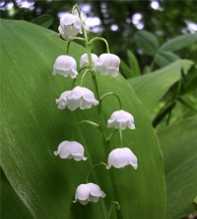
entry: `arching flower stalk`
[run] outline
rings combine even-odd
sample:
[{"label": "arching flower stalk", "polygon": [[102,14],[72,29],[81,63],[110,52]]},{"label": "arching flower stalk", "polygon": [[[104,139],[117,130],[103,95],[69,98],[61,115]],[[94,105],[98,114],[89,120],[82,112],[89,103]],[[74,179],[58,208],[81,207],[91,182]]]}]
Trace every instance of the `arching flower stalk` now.
[{"label": "arching flower stalk", "polygon": [[[108,139],[105,136],[102,121],[96,122],[89,120],[82,120],[79,124],[85,123],[98,128],[102,135],[104,144],[108,144],[113,135],[115,130],[119,131],[121,143],[121,147],[113,149],[108,156],[107,165],[103,162],[92,166],[87,176],[87,184],[80,184],[77,188],[75,194],[75,201],[85,205],[91,202],[97,202],[106,196],[105,194],[97,184],[89,182],[89,177],[92,171],[98,166],[103,165],[108,169],[112,167],[117,168],[123,168],[127,166],[131,166],[136,170],[138,166],[138,159],[129,147],[123,147],[124,144],[123,139],[122,130],[127,129],[135,129],[134,116],[130,113],[122,110],[122,105],[120,97],[115,93],[110,91],[100,96],[96,74],[97,76],[98,73],[115,77],[119,75],[120,58],[117,55],[110,53],[109,43],[103,38],[97,37],[89,39],[84,17],[81,13],[79,8],[76,4],[73,8],[72,13],[67,13],[61,18],[58,30],[62,38],[68,41],[66,51],[68,55],[70,43],[74,40],[81,40],[85,45],[86,53],[82,54],[80,58],[80,68],[77,72],[77,62],[72,56],[66,55],[59,55],[55,61],[53,68],[53,74],[57,74],[74,79],[74,84],[75,83],[79,74],[81,75],[80,81],[80,85],[75,86],[70,90],[64,91],[56,100],[57,107],[61,110],[68,109],[73,112],[78,109],[82,110],[89,109],[95,106],[98,106],[99,117],[103,101],[106,97],[113,96],[118,100],[119,106],[119,110],[113,112],[107,122],[107,127],[115,129]],[[64,141],[59,144],[57,150],[53,153],[63,159],[72,159],[76,161],[85,161],[86,159],[83,145],[76,141]],[[91,45],[97,40],[104,42],[106,47],[106,53],[101,54],[99,57],[91,51]],[[89,89],[83,86],[83,82],[85,77],[89,72],[95,87],[95,94]],[[112,210],[114,206],[120,208],[119,202],[112,201],[112,204],[109,210],[108,219],[110,219]],[[83,34],[83,37],[78,37],[77,34]]]}]

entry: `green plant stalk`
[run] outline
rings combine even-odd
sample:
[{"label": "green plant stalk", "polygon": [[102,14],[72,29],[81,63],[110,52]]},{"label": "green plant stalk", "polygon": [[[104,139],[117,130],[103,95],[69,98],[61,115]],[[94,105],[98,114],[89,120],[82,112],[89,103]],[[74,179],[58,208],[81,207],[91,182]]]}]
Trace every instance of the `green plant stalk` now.
[{"label": "green plant stalk", "polygon": [[[92,65],[91,50],[88,36],[86,31],[83,25],[83,33],[85,41],[85,47],[87,51],[89,66],[90,69],[92,69]],[[95,88],[96,95],[99,102],[100,102],[100,97],[98,85],[96,77],[96,73],[93,69],[92,72],[92,78]],[[101,133],[104,145],[107,146],[109,142],[106,139],[102,126],[98,127],[100,128]],[[100,117],[101,122],[102,124],[102,120],[100,112],[101,112],[101,104],[99,104],[98,107],[98,113]],[[101,203],[101,207],[104,209],[104,213],[106,208],[104,204],[104,201],[102,201]],[[111,216],[111,212],[109,215],[109,213],[106,215],[104,215],[106,219],[110,219]],[[77,6],[77,8],[79,15],[79,16],[82,21],[81,17],[80,12],[78,8]],[[110,209],[107,211],[111,211]],[[93,167],[94,169],[94,166]]]},{"label": "green plant stalk", "polygon": [[120,143],[122,147],[124,143],[123,142],[123,138],[122,131],[123,130],[119,129],[120,142]]},{"label": "green plant stalk", "polygon": [[107,166],[107,164],[103,162],[99,163],[94,165],[93,166],[89,172],[86,179],[87,184],[89,182],[89,178],[92,173],[94,169],[100,166],[108,167]]},{"label": "green plant stalk", "polygon": [[119,109],[123,108],[122,107],[121,99],[120,98],[116,93],[112,92],[108,92],[104,94],[100,97],[101,104],[104,99],[105,98],[109,96],[113,96],[117,98],[116,99],[118,100],[119,105]]},{"label": "green plant stalk", "polygon": [[95,41],[100,41],[104,42],[104,45],[105,43],[107,53],[110,53],[110,50],[109,45],[106,39],[101,37],[95,37],[89,41],[89,44],[93,44]]}]

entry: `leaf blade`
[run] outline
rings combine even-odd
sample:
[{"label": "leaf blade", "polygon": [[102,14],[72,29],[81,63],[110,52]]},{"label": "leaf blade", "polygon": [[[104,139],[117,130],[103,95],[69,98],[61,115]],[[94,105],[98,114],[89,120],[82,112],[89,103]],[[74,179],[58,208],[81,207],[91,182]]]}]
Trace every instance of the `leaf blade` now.
[{"label": "leaf blade", "polygon": [[[91,179],[100,185],[107,194],[106,201],[84,207],[72,204],[75,188],[79,183],[83,183],[91,163],[96,163],[106,159],[106,153],[110,148],[103,147],[102,138],[97,130],[87,127],[83,128],[74,126],[78,121],[86,119],[99,120],[96,109],[71,113],[70,111],[60,112],[56,109],[54,100],[63,90],[71,88],[72,81],[50,75],[54,58],[64,52],[64,42],[58,38],[56,34],[34,25],[21,22],[15,22],[3,21],[0,28],[3,33],[0,37],[4,52],[0,54],[4,71],[1,71],[1,101],[0,114],[2,118],[1,122],[0,145],[2,152],[7,155],[1,158],[2,167],[12,185],[21,199],[25,201],[37,219],[46,218],[50,219],[57,218],[95,218],[105,217],[106,209],[114,198],[119,200],[122,208],[118,214],[118,218],[130,219],[138,217],[145,219],[148,213],[152,218],[165,218],[165,187],[162,160],[157,141],[146,114],[141,115],[140,111],[142,107],[126,80],[120,77],[115,79],[98,75],[98,79],[100,92],[104,93],[111,91],[118,93],[122,98],[125,109],[133,112],[137,121],[138,129],[134,132],[125,132],[125,143],[135,151],[139,157],[141,165],[139,171],[135,172],[128,168],[122,171],[113,170],[109,173],[102,169],[96,170]],[[52,155],[58,144],[65,139],[74,139],[85,145],[88,156],[88,162],[79,163],[72,161],[65,161],[57,159]],[[109,99],[104,106],[104,115],[110,115],[112,108],[117,109],[117,101]],[[80,55],[85,51],[74,43],[71,49],[71,55],[78,59]],[[94,90],[94,86],[87,76],[85,82],[90,89]],[[154,183],[144,184],[144,178],[150,178],[154,179]],[[157,195],[157,199],[149,196],[150,191]],[[141,137],[142,133],[146,141],[146,146]],[[115,139],[112,147],[116,147],[117,139]],[[147,144],[153,149],[148,150]]]}]

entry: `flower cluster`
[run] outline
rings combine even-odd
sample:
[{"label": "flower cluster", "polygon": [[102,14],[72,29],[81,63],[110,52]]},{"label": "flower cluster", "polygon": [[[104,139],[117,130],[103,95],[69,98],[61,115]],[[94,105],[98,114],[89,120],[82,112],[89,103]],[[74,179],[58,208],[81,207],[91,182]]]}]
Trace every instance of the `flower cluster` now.
[{"label": "flower cluster", "polygon": [[[114,77],[118,76],[119,72],[119,70],[120,60],[118,56],[113,54],[108,53],[104,53],[99,56],[99,57],[95,54],[90,54],[90,58],[92,63],[92,66],[94,70],[101,74],[108,75],[110,75]],[[73,56],[66,55],[61,55],[57,57],[53,66],[53,73],[54,75],[58,74],[63,76],[65,77],[69,77],[73,79],[77,77],[78,75],[77,67],[77,63]],[[87,53],[83,53],[80,59],[80,68],[87,66],[89,62]]]},{"label": "flower cluster", "polygon": [[[74,7],[73,13],[67,13],[61,18],[58,30],[62,38],[70,42],[75,39],[78,34],[84,33],[84,38],[78,38],[85,41],[85,46],[88,52],[82,54],[79,61],[80,65],[78,71],[77,62],[74,57],[64,54],[57,57],[53,66],[53,74],[55,75],[59,74],[65,77],[70,77],[71,79],[75,79],[75,83],[77,83],[77,78],[81,73],[81,80],[87,72],[92,74],[92,78],[98,87],[95,75],[98,74],[110,75],[115,78],[119,73],[120,58],[117,55],[109,53],[109,46],[105,39],[97,37],[89,40],[87,35],[85,21],[77,7]],[[107,127],[115,130],[119,130],[121,143],[120,147],[114,149],[109,153],[107,162],[106,169],[110,169],[111,167],[118,168],[123,168],[127,166],[131,166],[136,170],[138,166],[138,161],[136,156],[129,147],[123,147],[122,130],[127,129],[135,129],[135,124],[133,115],[129,112],[128,112],[121,109],[113,112],[107,122]],[[57,108],[61,110],[67,109],[71,111],[74,111],[78,109],[83,110],[98,106],[102,98],[98,94],[96,95],[89,89],[80,85],[75,86],[70,90],[64,91],[56,100]],[[55,156],[58,156],[62,159],[72,159],[76,161],[86,161],[85,150],[83,145],[76,141],[71,141],[65,140],[59,144],[57,149],[54,153]],[[84,205],[90,202],[97,202],[100,198],[104,198],[106,195],[97,184],[88,182],[88,183],[79,185],[76,190],[75,195],[75,202],[78,201]],[[106,43],[107,52],[98,56],[94,53],[90,53],[90,48],[89,47],[91,43],[99,39]],[[89,124],[93,124],[93,122],[89,120]]]}]

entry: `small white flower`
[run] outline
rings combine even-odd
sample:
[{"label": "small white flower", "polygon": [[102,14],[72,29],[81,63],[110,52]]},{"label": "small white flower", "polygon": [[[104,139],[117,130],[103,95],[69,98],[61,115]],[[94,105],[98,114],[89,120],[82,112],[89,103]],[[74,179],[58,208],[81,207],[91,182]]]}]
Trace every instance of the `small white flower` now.
[{"label": "small white flower", "polygon": [[78,16],[81,21],[81,25],[83,25],[83,29],[84,28],[88,31],[89,31],[89,27],[87,25],[87,18],[86,14],[82,11],[80,11],[80,18],[79,15],[78,10],[76,9],[71,13],[74,15]]},{"label": "small white flower", "polygon": [[78,34],[82,32],[82,25],[79,16],[70,13],[66,13],[60,20],[60,24],[58,28],[58,30],[59,32],[62,37],[63,38],[67,40],[68,39],[70,39],[74,37]]},{"label": "small white flower", "polygon": [[120,58],[116,55],[107,53],[103,54],[101,54],[98,59],[96,67],[97,71],[101,73],[101,74],[110,75],[116,77],[119,73]]},{"label": "small white flower", "polygon": [[79,142],[73,141],[62,141],[58,146],[57,152],[56,150],[54,153],[55,157],[56,156],[60,155],[58,156],[62,159],[74,159],[75,161],[79,161],[84,160],[84,162],[87,158],[84,155],[84,149],[83,144],[82,146]]},{"label": "small white flower", "polygon": [[66,77],[71,77],[72,79],[76,78],[78,74],[77,71],[77,65],[76,61],[73,57],[66,55],[61,55],[57,57],[53,66],[53,73],[54,75],[58,74],[63,76]]},{"label": "small white flower", "polygon": [[[80,67],[82,67],[88,65],[89,61],[88,59],[88,55],[89,54],[85,53],[81,56],[80,61]],[[96,64],[98,60],[98,56],[97,55],[92,53],[91,56],[92,63],[94,68],[96,67]]]},{"label": "small white flower", "polygon": [[120,111],[114,111],[109,119],[108,118],[107,124],[109,128],[122,129],[122,130],[127,128],[131,129],[135,129],[135,126],[134,119],[133,115],[128,112],[127,112],[123,110],[118,110]]},{"label": "small white flower", "polygon": [[80,110],[89,109],[94,106],[98,105],[98,99],[97,101],[93,92],[87,88],[79,86],[76,86],[73,90],[67,91],[62,93],[58,99],[56,99],[56,103],[57,103],[59,109],[63,110],[63,109],[67,108],[72,111],[76,110],[78,108],[82,109]]},{"label": "small white flower", "polygon": [[89,202],[98,202],[99,198],[104,198],[106,196],[105,194],[97,184],[92,183],[88,183],[86,184],[81,184],[77,187],[75,195],[75,201],[73,202],[79,201],[82,205],[86,205]]},{"label": "small white flower", "polygon": [[135,169],[137,169],[138,165],[138,161],[136,156],[129,148],[125,147],[123,148],[117,148],[111,151],[108,156],[108,164],[107,169],[110,169],[112,166],[116,168],[122,168],[126,166],[130,165]]},{"label": "small white flower", "polygon": [[61,110],[63,110],[67,107],[68,103],[68,97],[71,92],[72,91],[66,91],[62,93],[58,99],[56,99],[57,108]]}]

